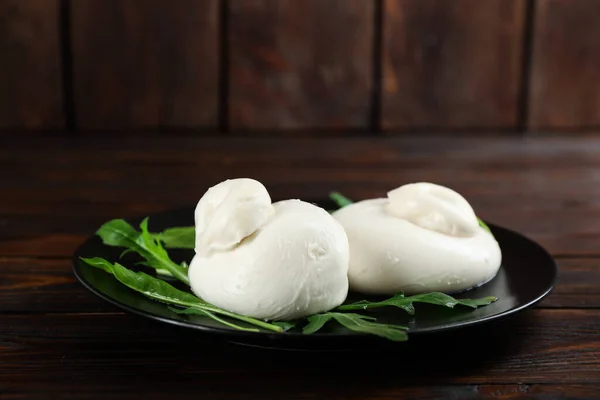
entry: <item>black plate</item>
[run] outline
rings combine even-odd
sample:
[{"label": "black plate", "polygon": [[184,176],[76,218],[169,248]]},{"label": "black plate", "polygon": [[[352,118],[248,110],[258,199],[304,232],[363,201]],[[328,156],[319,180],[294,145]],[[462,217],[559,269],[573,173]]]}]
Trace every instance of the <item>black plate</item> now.
[{"label": "black plate", "polygon": [[[414,337],[485,323],[506,317],[532,306],[550,293],[556,280],[557,268],[553,259],[541,246],[524,236],[493,224],[488,224],[499,243],[502,251],[503,262],[498,274],[493,280],[480,287],[455,296],[459,298],[477,298],[494,295],[500,299],[490,305],[473,310],[461,307],[453,309],[417,304],[415,316],[410,316],[395,308],[384,308],[372,311],[379,321],[409,326],[409,344]],[[210,319],[200,316],[185,316],[172,313],[163,305],[147,298],[123,286],[110,275],[81,261],[79,257],[103,257],[116,262],[123,249],[103,245],[99,237],[93,235],[77,249],[73,257],[74,273],[82,284],[99,297],[129,312],[156,320],[194,329],[235,343],[263,347],[308,350],[322,350],[363,349],[375,346],[398,346],[406,343],[395,343],[369,335],[360,334],[335,326],[311,335],[304,335],[298,330],[284,333],[260,332],[243,332],[225,327]],[[150,215],[149,226],[151,231],[159,231],[169,227],[193,225],[193,207]],[[191,260],[193,251],[170,250],[170,254],[175,261]],[[366,297],[351,293],[346,301],[353,302]],[[136,260],[126,257],[120,262],[131,268]],[[128,220],[137,226],[141,218]],[[180,288],[179,282],[171,282]]]}]

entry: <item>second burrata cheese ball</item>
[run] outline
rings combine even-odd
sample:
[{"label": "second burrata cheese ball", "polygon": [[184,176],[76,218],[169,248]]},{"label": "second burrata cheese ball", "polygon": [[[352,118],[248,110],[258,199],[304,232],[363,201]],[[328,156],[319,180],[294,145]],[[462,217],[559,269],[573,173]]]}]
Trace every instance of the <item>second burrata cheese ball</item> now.
[{"label": "second burrata cheese ball", "polygon": [[501,265],[501,251],[498,243],[492,235],[480,225],[472,208],[462,195],[444,186],[426,182],[406,184],[389,192],[387,198],[377,198],[358,202],[342,208],[333,214],[346,230],[350,246],[350,257],[349,274],[350,290],[370,294],[389,295],[402,291],[407,294],[414,294],[437,291],[447,293],[461,292],[482,285],[495,277]]}]

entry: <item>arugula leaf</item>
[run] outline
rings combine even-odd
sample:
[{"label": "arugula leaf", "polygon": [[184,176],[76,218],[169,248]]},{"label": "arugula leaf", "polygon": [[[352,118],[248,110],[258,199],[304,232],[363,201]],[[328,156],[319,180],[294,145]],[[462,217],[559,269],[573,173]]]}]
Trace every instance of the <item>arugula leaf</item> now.
[{"label": "arugula leaf", "polygon": [[406,332],[408,328],[401,326],[385,324],[381,324],[367,320],[364,316],[357,314],[341,313],[337,313],[334,317],[336,321],[348,329],[359,332],[376,335],[393,341],[404,341],[408,340],[408,336]]},{"label": "arugula leaf", "polygon": [[161,242],[166,248],[179,249],[194,249],[195,245],[195,226],[190,226],[188,227],[177,227],[169,228],[157,234],[152,235]]},{"label": "arugula leaf", "polygon": [[284,330],[282,331],[287,331],[295,327],[296,325],[296,321],[273,321],[275,322],[270,322],[274,325],[281,327]]},{"label": "arugula leaf", "polygon": [[329,196],[331,200],[333,200],[337,205],[340,208],[344,207],[353,203],[354,202],[340,193],[333,191],[335,192],[331,192]]},{"label": "arugula leaf", "polygon": [[484,221],[477,217],[479,225],[485,230],[489,233],[493,235],[490,228],[489,227]]},{"label": "arugula leaf", "polygon": [[190,315],[197,315],[206,316],[222,324],[238,330],[254,332],[259,332],[258,328],[247,328],[230,322],[223,319],[219,317],[213,313],[206,310],[197,308],[177,309],[172,307],[168,307],[171,311],[177,314]]},{"label": "arugula leaf", "polygon": [[[171,277],[173,276],[168,270],[164,269],[156,269],[156,273],[159,275]],[[139,264],[146,265],[146,263],[145,263],[141,263]]]},{"label": "arugula leaf", "polygon": [[321,329],[329,320],[334,320],[343,326],[350,330],[362,333],[372,334],[378,336],[394,341],[404,341],[408,340],[408,336],[406,332],[408,328],[403,326],[386,324],[382,324],[375,322],[375,318],[352,313],[341,313],[330,312],[314,315],[308,318],[309,323],[303,329],[303,334],[311,334]]},{"label": "arugula leaf", "polygon": [[333,318],[333,313],[325,313],[323,314],[316,314],[311,316],[307,318],[308,323],[303,329],[303,334],[311,334],[316,332],[322,328],[325,324]]},{"label": "arugula leaf", "polygon": [[460,305],[472,308],[488,305],[497,300],[497,298],[492,296],[476,299],[456,299],[446,294],[439,292],[434,292],[405,297],[401,291],[389,299],[378,302],[371,302],[363,300],[350,304],[340,306],[336,309],[341,311],[358,310],[363,310],[388,306],[392,306],[400,308],[407,312],[408,314],[413,315],[415,311],[413,303],[425,303],[444,306],[453,309],[456,305]]},{"label": "arugula leaf", "polygon": [[153,277],[143,272],[135,272],[130,270],[118,263],[112,263],[102,258],[94,257],[96,258],[81,258],[83,261],[92,266],[103,270],[108,273],[113,275],[117,280],[126,286],[155,300],[165,303],[183,306],[204,305],[208,304],[199,298],[189,293],[179,290],[168,283],[162,280]]},{"label": "arugula leaf", "polygon": [[91,266],[101,269],[108,273],[113,275],[117,280],[126,286],[152,299],[168,304],[183,307],[189,307],[211,313],[218,314],[239,320],[266,329],[277,332],[281,332],[284,330],[279,326],[272,324],[250,317],[243,316],[217,307],[204,301],[190,293],[184,292],[163,281],[142,272],[135,272],[128,269],[118,263],[111,263],[105,259],[96,257],[97,258],[80,258],[85,262]]},{"label": "arugula leaf", "polygon": [[182,266],[175,263],[170,259],[166,251],[162,246],[148,231],[148,218],[145,218],[140,225],[141,232],[138,231],[123,219],[115,219],[107,222],[100,227],[96,233],[100,236],[106,245],[121,247],[125,247],[126,251],[120,255],[122,256],[126,253],[132,251],[136,252],[146,260],[143,264],[153,268],[164,275],[166,270],[166,272],[183,282],[189,286],[189,280],[186,269]]}]

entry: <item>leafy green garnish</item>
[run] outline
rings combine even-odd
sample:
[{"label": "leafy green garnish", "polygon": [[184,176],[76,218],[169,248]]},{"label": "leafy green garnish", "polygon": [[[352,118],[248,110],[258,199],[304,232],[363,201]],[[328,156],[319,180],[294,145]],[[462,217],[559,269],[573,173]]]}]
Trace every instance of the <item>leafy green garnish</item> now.
[{"label": "leafy green garnish", "polygon": [[192,307],[185,309],[180,309],[169,307],[169,310],[177,314],[190,315],[197,315],[206,316],[226,326],[230,327],[234,329],[245,331],[258,332],[259,330],[255,328],[249,328],[238,325],[223,319],[211,312],[201,308],[196,308]]},{"label": "leafy green garnish", "polygon": [[[353,201],[339,193],[340,192],[331,192],[330,195],[330,199],[334,201],[339,208],[342,208],[348,205],[353,204]],[[490,228],[489,227],[484,221],[477,217],[478,222],[480,226],[486,230],[488,232],[493,235]],[[332,212],[334,211],[329,211]]]},{"label": "leafy green garnish", "polygon": [[[277,332],[282,332],[294,328],[297,321],[280,321],[268,323],[254,318],[248,317],[227,311],[210,304],[191,294],[178,289],[166,282],[141,272],[134,272],[117,263],[111,263],[104,258],[81,258],[81,260],[92,266],[103,270],[112,275],[120,282],[126,286],[154,300],[170,305],[184,308],[168,307],[173,312],[179,314],[205,316],[234,329],[246,331],[259,332],[257,328],[247,328],[221,318],[219,315],[235,319],[266,329]],[[373,322],[376,318],[350,313],[339,313],[331,312],[323,314],[314,315],[308,318],[309,323],[303,330],[304,335],[313,333],[322,328],[329,320],[333,319],[350,330],[377,335],[396,341],[407,341],[406,327]]]},{"label": "leafy green garnish", "polygon": [[323,328],[327,322],[334,320],[348,329],[357,332],[371,334],[385,338],[394,341],[404,341],[408,340],[407,327],[403,326],[377,323],[375,318],[353,313],[348,313],[326,312],[328,313],[317,314],[307,318],[309,323],[303,329],[303,334],[312,334]]},{"label": "leafy green garnish", "polygon": [[280,327],[285,331],[287,331],[295,327],[297,322],[295,321],[273,321],[275,322],[270,322],[274,325],[276,325]]},{"label": "leafy green garnish", "polygon": [[353,203],[354,202],[340,193],[335,191],[330,193],[330,199],[334,201],[339,208],[340,208],[344,207]]},{"label": "leafy green garnish", "polygon": [[493,235],[490,228],[489,227],[484,221],[477,217],[479,225],[488,232]]},{"label": "leafy green garnish", "polygon": [[[189,308],[183,312],[190,314],[193,313],[208,316],[221,322],[220,318],[215,318],[214,313],[235,319],[266,329],[277,332],[282,332],[283,330],[280,326],[272,324],[253,318],[244,316],[221,309],[211,304],[205,302],[199,298],[189,293],[179,290],[163,280],[158,279],[142,272],[135,272],[128,269],[118,263],[111,263],[104,258],[80,258],[85,262],[93,267],[99,268],[112,275],[120,282],[126,286],[152,299],[167,304]],[[237,325],[230,323],[226,323],[229,327],[242,328]],[[196,310],[200,310],[200,312],[190,311],[190,308]]]},{"label": "leafy green garnish", "polygon": [[316,314],[311,316],[307,318],[308,324],[303,327],[303,334],[310,334],[314,333],[318,331],[328,322],[333,318],[334,313],[323,313],[321,314]]},{"label": "leafy green garnish", "polygon": [[460,305],[472,308],[488,305],[497,300],[497,298],[492,296],[476,299],[456,299],[446,294],[438,292],[425,293],[407,297],[401,292],[388,299],[377,302],[370,302],[366,300],[362,300],[354,303],[339,306],[337,310],[343,311],[358,310],[363,310],[391,306],[401,308],[412,316],[415,312],[413,303],[425,303],[442,306],[450,308],[454,308],[456,305]]},{"label": "leafy green garnish", "polygon": [[80,258],[85,262],[91,266],[101,269],[115,277],[120,282],[126,286],[147,296],[155,300],[168,304],[172,304],[184,306],[201,305],[206,305],[207,303],[192,294],[179,290],[163,280],[153,277],[143,272],[136,272],[132,271],[118,263],[111,263],[103,258],[96,257],[92,258]]},{"label": "leafy green garnish", "polygon": [[129,223],[122,219],[115,219],[107,222],[100,227],[97,233],[106,245],[121,247],[127,248],[123,254],[133,251],[137,253],[146,260],[142,264],[156,269],[158,273],[169,274],[173,276],[189,286],[189,281],[186,268],[173,262],[159,241],[154,238],[148,231],[148,218],[145,218],[140,225],[141,232],[132,227]]},{"label": "leafy green garnish", "polygon": [[195,226],[187,226],[185,227],[177,227],[169,228],[157,234],[152,235],[163,244],[165,248],[178,249],[194,249],[195,245]]}]

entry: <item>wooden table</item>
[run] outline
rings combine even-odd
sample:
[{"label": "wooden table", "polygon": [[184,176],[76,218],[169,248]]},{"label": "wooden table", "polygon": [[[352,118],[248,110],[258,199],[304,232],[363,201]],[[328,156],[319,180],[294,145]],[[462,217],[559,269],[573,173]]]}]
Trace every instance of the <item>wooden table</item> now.
[{"label": "wooden table", "polygon": [[[470,399],[479,398],[600,399],[600,139],[578,138],[338,138],[276,139],[263,138],[117,137],[11,139],[0,142],[0,399],[42,398],[53,399],[171,398],[250,399],[390,399],[395,398]],[[395,352],[348,354],[311,354],[257,350],[214,341],[197,333],[126,314],[93,296],[74,279],[69,259],[76,246],[108,218],[136,216],[196,203],[207,187],[226,178],[248,176],[263,181],[274,198],[323,198],[333,189],[357,199],[384,195],[386,191],[407,182],[430,181],[449,186],[465,195],[482,218],[523,233],[542,244],[557,258],[560,279],[553,293],[538,306],[489,330],[443,336],[434,343],[410,342]]]}]

